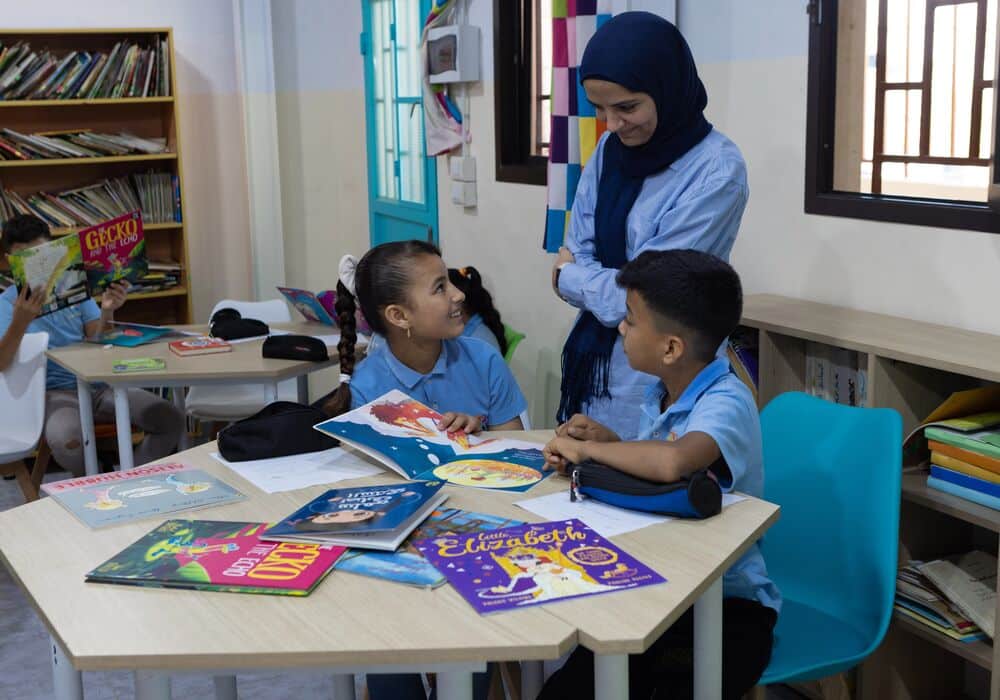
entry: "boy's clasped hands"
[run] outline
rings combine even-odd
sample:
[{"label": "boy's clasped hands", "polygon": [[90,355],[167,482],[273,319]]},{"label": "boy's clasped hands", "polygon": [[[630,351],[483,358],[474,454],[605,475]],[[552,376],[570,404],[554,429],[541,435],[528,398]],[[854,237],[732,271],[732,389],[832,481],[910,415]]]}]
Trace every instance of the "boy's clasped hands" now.
[{"label": "boy's clasped hands", "polygon": [[561,474],[566,474],[570,464],[577,464],[592,458],[588,449],[593,443],[621,441],[619,435],[601,423],[581,414],[577,414],[556,429],[556,436],[543,449],[547,470],[555,469]]}]

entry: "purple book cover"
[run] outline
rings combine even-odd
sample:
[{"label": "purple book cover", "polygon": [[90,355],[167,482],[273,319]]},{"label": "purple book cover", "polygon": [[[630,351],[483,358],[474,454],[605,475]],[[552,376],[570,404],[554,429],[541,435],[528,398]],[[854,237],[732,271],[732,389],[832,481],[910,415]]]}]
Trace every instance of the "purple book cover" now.
[{"label": "purple book cover", "polygon": [[425,539],[414,544],[422,555],[431,562],[480,614],[662,583],[667,580],[633,558],[579,520],[572,519]]}]

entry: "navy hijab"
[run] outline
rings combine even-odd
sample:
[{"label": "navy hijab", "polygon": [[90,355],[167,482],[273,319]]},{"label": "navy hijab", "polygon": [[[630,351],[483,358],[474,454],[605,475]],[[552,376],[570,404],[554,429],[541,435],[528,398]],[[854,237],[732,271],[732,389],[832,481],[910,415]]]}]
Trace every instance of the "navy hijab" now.
[{"label": "navy hijab", "polygon": [[[594,218],[596,259],[606,268],[619,269],[626,263],[627,217],[641,190],[645,178],[665,169],[704,139],[713,128],[703,115],[707,97],[686,41],[674,25],[659,16],[645,12],[626,12],[612,18],[598,29],[587,45],[579,69],[580,80],[598,79],[616,83],[631,91],[649,94],[656,106],[657,126],[650,140],[641,146],[626,147],[616,134],[610,134],[604,143]],[[616,327],[606,328],[590,311],[583,311],[578,319],[563,348],[561,396],[557,418],[561,423],[582,410],[583,404],[596,397],[609,397],[610,359],[618,334]]]}]

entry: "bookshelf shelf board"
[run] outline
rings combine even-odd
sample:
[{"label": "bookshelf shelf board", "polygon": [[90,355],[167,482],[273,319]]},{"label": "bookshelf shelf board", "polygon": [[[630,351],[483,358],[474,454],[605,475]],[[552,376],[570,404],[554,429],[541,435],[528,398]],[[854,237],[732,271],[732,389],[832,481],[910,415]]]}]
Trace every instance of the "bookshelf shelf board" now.
[{"label": "bookshelf shelf board", "polygon": [[136,163],[158,161],[171,161],[177,159],[177,153],[162,153],[160,154],[141,154],[121,156],[38,159],[32,160],[22,160],[0,161],[0,169],[9,168],[40,167],[51,167],[75,165],[94,165],[118,163]]},{"label": "bookshelf shelf board", "polygon": [[168,96],[167,97],[119,98],[42,100],[0,100],[0,109],[8,108],[31,107],[82,106],[111,105],[174,103],[174,97]]},{"label": "bookshelf shelf board", "polygon": [[933,644],[965,659],[988,671],[992,670],[993,644],[984,641],[964,642],[954,640],[941,633],[926,626],[894,610],[892,624]]},{"label": "bookshelf shelf board", "polygon": [[[163,230],[178,229],[183,227],[183,222],[147,223],[144,222],[143,226],[144,232]],[[75,233],[85,227],[79,227],[77,228],[63,228],[51,229],[51,236],[63,236]]]},{"label": "bookshelf shelf board", "polygon": [[[138,300],[159,298],[180,296],[184,296],[188,293],[186,288],[182,286],[178,286],[169,289],[153,292],[132,294],[128,294],[126,303]],[[101,298],[100,295],[95,295],[94,298],[99,304]]]},{"label": "bookshelf shelf board", "polygon": [[1000,532],[1000,512],[938,490],[928,487],[926,483],[926,473],[904,474],[902,480],[902,497],[906,500],[995,532]]}]

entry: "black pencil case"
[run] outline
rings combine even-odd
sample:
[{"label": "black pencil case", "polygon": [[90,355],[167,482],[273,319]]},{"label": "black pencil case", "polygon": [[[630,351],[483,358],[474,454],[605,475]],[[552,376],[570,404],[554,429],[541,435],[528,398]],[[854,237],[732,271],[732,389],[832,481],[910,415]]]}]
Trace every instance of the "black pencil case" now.
[{"label": "black pencil case", "polygon": [[638,478],[604,465],[588,461],[575,466],[571,472],[571,500],[576,500],[580,494],[621,508],[686,518],[705,518],[718,514],[721,510],[722,493],[718,481],[708,469],[699,470],[689,477],[673,483],[657,483]]}]

